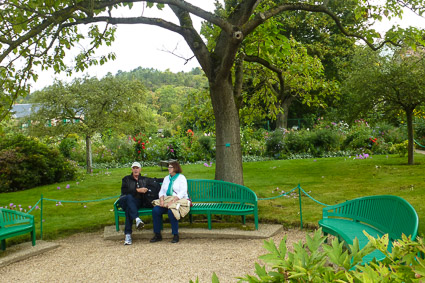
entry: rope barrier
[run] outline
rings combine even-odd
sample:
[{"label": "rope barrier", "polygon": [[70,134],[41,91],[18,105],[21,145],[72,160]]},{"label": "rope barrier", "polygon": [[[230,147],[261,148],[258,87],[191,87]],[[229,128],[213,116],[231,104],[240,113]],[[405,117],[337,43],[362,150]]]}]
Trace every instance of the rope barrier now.
[{"label": "rope barrier", "polygon": [[78,201],[60,200],[45,198],[42,199],[44,200],[57,202],[66,203],[83,203],[94,202],[98,202],[115,198],[117,198],[121,195],[117,195],[115,196],[99,199],[94,200]]},{"label": "rope barrier", "polygon": [[312,197],[300,187],[300,189],[304,194],[317,203],[322,205],[325,206],[331,206],[326,204],[325,204],[317,200]]},{"label": "rope barrier", "polygon": [[289,194],[297,189],[299,189],[308,197],[317,203],[324,206],[330,206],[328,205],[323,203],[317,200],[311,196],[303,189],[299,186],[298,186],[287,192],[286,192],[277,196],[265,198],[258,198],[258,200],[271,200],[279,198],[285,196]]},{"label": "rope barrier", "polygon": [[56,202],[67,203],[82,203],[97,202],[118,198],[120,195],[113,196],[100,199],[90,200],[75,201],[69,200],[60,200],[47,198],[43,198],[42,194],[41,197],[37,202],[27,213],[31,213],[36,207],[37,209],[39,202],[40,204],[40,238],[42,241],[43,233],[43,228],[42,230],[43,222],[43,200]]},{"label": "rope barrier", "polygon": [[301,229],[303,228],[302,213],[302,207],[301,196],[301,192],[303,193],[312,200],[317,203],[324,206],[330,206],[317,200],[308,194],[305,190],[301,188],[300,184],[298,184],[297,187],[294,188],[288,192],[280,194],[280,195],[272,197],[264,198],[258,198],[258,200],[271,200],[279,198],[287,195],[298,189],[298,194],[300,213],[300,223]]},{"label": "rope barrier", "polygon": [[265,198],[258,198],[258,200],[271,200],[279,198],[285,196],[289,194],[299,188],[297,187],[294,188],[288,192],[287,192],[283,194],[281,194],[277,196]]},{"label": "rope barrier", "polygon": [[37,201],[37,203],[33,206],[32,207],[27,213],[31,213],[33,209],[34,210],[36,208],[41,201],[41,199]]},{"label": "rope barrier", "polygon": [[423,145],[422,145],[414,139],[414,142],[421,147],[425,148],[425,146]]}]

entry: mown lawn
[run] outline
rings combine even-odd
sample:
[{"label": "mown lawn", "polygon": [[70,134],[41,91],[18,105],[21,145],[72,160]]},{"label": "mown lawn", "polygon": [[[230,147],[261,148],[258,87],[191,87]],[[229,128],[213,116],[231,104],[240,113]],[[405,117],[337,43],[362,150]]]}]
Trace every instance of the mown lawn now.
[{"label": "mown lawn", "polygon": [[[260,223],[280,223],[286,226],[300,227],[300,214],[298,197],[294,194],[270,200],[260,200],[277,196],[283,191],[287,192],[299,185],[314,198],[322,203],[331,205],[353,198],[369,195],[389,194],[399,196],[407,200],[417,211],[420,221],[419,234],[425,234],[424,218],[425,166],[425,155],[415,154],[415,165],[407,166],[407,158],[394,155],[386,156],[374,156],[368,159],[334,158],[291,160],[282,160],[244,163],[244,173],[245,185],[255,191],[259,198],[259,211]],[[66,236],[77,232],[98,230],[107,225],[113,225],[113,202],[120,193],[121,177],[130,173],[130,169],[115,169],[111,170],[100,170],[91,175],[87,175],[81,180],[40,187],[25,191],[0,194],[0,207],[6,207],[12,203],[24,210],[35,205],[43,194],[44,198],[60,200],[61,204],[57,202],[44,200],[43,205],[43,239],[54,239]],[[321,217],[322,206],[303,194],[302,202],[303,227],[314,228]],[[188,179],[214,179],[214,167],[206,167],[202,165],[183,165],[183,171]],[[166,172],[157,167],[144,167],[141,174],[153,177],[164,177]],[[217,216],[213,227],[219,228],[222,222],[232,222],[235,226],[241,218],[223,217]],[[36,220],[38,239],[40,238],[40,210],[33,210]],[[102,199],[112,197],[107,200],[92,202],[85,201]],[[248,217],[249,227],[253,226],[253,219]],[[201,216],[196,219],[201,223],[205,217]],[[69,203],[65,201],[78,201],[78,203]],[[19,238],[9,242],[24,240]],[[146,219],[147,224],[152,221]]]}]

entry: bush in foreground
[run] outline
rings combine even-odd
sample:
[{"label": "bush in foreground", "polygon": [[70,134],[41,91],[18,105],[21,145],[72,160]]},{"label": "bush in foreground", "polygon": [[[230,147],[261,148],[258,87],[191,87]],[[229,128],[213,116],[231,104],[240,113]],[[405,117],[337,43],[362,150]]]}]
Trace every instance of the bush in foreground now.
[{"label": "bush in foreground", "polygon": [[[307,234],[305,243],[300,242],[294,245],[294,252],[289,252],[286,245],[286,236],[277,248],[273,240],[265,241],[265,249],[270,252],[258,258],[271,267],[270,271],[256,262],[255,269],[256,276],[248,275],[238,278],[240,282],[368,282],[423,282],[425,275],[425,261],[423,257],[425,250],[423,239],[417,237],[416,241],[412,241],[403,235],[402,239],[395,242],[391,253],[387,251],[389,241],[387,235],[377,239],[368,235],[369,243],[360,251],[357,238],[349,250],[345,249],[343,243],[334,238],[330,244],[325,243],[327,237],[323,236],[320,228],[311,236]],[[372,262],[364,265],[360,265],[363,257],[377,248],[388,257],[380,262]],[[219,282],[218,277],[213,273],[212,282]]]}]

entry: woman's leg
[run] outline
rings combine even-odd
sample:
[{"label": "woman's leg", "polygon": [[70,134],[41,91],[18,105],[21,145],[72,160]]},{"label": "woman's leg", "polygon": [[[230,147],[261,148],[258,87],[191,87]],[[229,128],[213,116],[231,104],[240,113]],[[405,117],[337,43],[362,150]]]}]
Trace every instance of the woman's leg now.
[{"label": "woman's leg", "polygon": [[163,207],[157,206],[155,206],[152,210],[153,228],[155,234],[159,234],[161,233],[162,221],[162,215],[166,213],[168,209]]},{"label": "woman's leg", "polygon": [[178,235],[178,221],[175,217],[171,210],[169,208],[168,210],[168,216],[171,224],[172,232],[173,235]]}]

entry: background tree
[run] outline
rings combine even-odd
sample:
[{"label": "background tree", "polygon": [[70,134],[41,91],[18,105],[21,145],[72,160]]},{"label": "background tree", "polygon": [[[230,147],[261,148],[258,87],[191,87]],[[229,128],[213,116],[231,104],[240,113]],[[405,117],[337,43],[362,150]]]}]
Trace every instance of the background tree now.
[{"label": "background tree", "polygon": [[[216,174],[214,178],[243,184],[243,175],[240,133],[239,111],[236,97],[240,96],[242,84],[234,78],[233,69],[236,57],[245,38],[268,20],[282,13],[290,11],[306,11],[314,13],[323,13],[329,15],[345,35],[355,37],[368,42],[374,48],[372,41],[380,35],[364,26],[350,26],[345,30],[339,14],[333,12],[328,0],[320,1],[311,1],[287,2],[264,0],[224,0],[225,9],[231,12],[227,16],[213,14],[183,0],[121,1],[95,1],[91,0],[73,1],[62,0],[56,1],[10,1],[3,3],[0,12],[2,22],[0,32],[1,51],[0,56],[1,87],[10,101],[14,101],[29,77],[38,77],[33,71],[34,65],[40,65],[44,68],[52,68],[57,72],[70,70],[63,61],[67,50],[87,36],[93,46],[75,57],[76,70],[82,70],[93,64],[102,64],[106,61],[115,57],[112,53],[100,58],[93,58],[94,50],[104,43],[109,45],[114,40],[115,24],[148,24],[157,26],[179,34],[183,37],[204,71],[209,82],[210,94],[216,122]],[[386,0],[385,5],[374,5],[365,0],[361,0],[352,11],[357,19],[368,17],[373,19],[400,16],[400,11],[406,6],[421,13],[424,9],[424,0],[409,1],[406,5],[403,1]],[[122,17],[126,12],[116,11],[122,7],[131,8],[138,2],[149,7],[170,8],[178,19],[178,23],[163,19],[144,17]],[[193,27],[192,16],[197,16],[219,27],[220,31],[212,48],[208,48],[197,30]],[[403,30],[393,30],[380,44],[393,40],[401,40],[407,33]],[[77,27],[83,24],[92,24],[85,35]],[[413,40],[421,38],[415,36],[420,31],[410,28]],[[22,68],[16,64],[19,60],[23,61]],[[103,31],[97,23],[105,23]]]},{"label": "background tree", "polygon": [[339,92],[337,83],[327,80],[324,76],[324,70],[320,60],[316,57],[308,56],[306,48],[291,38],[289,50],[285,52],[279,52],[274,54],[269,57],[260,55],[261,52],[249,53],[244,56],[244,61],[249,62],[245,68],[245,72],[250,74],[252,84],[249,89],[255,89],[254,93],[245,92],[244,96],[251,96],[247,103],[250,105],[249,109],[256,108],[258,102],[267,104],[265,109],[269,112],[268,118],[276,121],[276,128],[288,128],[288,123],[289,109],[293,101],[297,100],[309,106],[316,106],[325,107],[325,98],[328,96],[338,97]]},{"label": "background tree", "polygon": [[409,48],[398,48],[379,53],[366,49],[359,49],[352,63],[352,67],[347,75],[345,89],[360,101],[369,104],[369,108],[381,113],[399,111],[403,111],[406,116],[408,139],[408,164],[414,164],[414,133],[413,124],[414,110],[425,104],[425,53],[423,49],[413,50]]},{"label": "background tree", "polygon": [[75,79],[71,84],[65,84],[57,80],[53,85],[35,93],[32,98],[32,102],[36,104],[38,109],[31,118],[32,122],[32,134],[47,135],[53,137],[64,137],[71,133],[75,133],[83,135],[86,141],[86,162],[87,172],[91,172],[92,167],[91,138],[95,133],[101,133],[106,130],[111,129],[118,129],[124,133],[131,134],[141,129],[144,122],[141,118],[145,114],[147,109],[141,105],[145,97],[143,85],[138,81],[129,81],[109,76],[107,76],[100,81],[96,78]]}]

